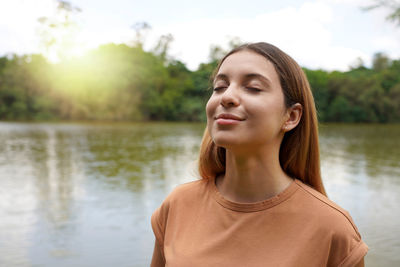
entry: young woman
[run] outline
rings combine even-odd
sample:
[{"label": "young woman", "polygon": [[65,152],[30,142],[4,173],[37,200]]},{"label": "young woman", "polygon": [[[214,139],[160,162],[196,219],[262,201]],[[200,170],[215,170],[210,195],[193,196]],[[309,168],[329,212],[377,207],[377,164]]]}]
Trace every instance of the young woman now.
[{"label": "young woman", "polygon": [[202,179],[179,186],[170,194],[152,216],[151,222],[156,239],[151,266],[208,266],[296,266],[319,267],[323,266],[342,267],[364,266],[364,257],[368,250],[348,212],[329,200],[326,196],[320,174],[317,121],[314,100],[305,74],[294,60],[275,46],[265,43],[255,43],[241,46],[228,53],[221,61],[213,78],[214,91],[206,106],[207,126],[202,141],[199,160],[199,172]]}]

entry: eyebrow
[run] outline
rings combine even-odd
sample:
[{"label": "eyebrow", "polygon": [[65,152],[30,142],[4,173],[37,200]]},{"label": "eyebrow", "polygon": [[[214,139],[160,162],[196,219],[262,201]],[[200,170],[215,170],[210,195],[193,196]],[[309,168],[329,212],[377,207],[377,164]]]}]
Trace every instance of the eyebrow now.
[{"label": "eyebrow", "polygon": [[256,73],[251,73],[246,75],[245,74],[246,80],[255,79],[253,78],[261,80],[263,82],[268,85],[271,85],[271,80],[266,77],[260,74]]},{"label": "eyebrow", "polygon": [[[260,74],[256,73],[250,73],[245,75],[245,80],[255,79],[259,79],[260,80],[268,85],[271,85],[271,80],[266,77]],[[228,81],[229,80],[227,75],[222,73],[215,76],[213,83],[214,81],[214,84],[217,80],[222,79],[220,80]]]},{"label": "eyebrow", "polygon": [[218,80],[222,80],[227,81],[229,80],[227,75],[225,74],[218,74],[218,76],[217,74],[213,80],[213,84],[214,83]]}]

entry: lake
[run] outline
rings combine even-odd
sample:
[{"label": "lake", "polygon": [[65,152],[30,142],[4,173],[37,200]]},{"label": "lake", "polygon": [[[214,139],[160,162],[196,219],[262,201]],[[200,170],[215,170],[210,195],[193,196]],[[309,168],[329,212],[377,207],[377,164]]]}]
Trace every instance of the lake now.
[{"label": "lake", "polygon": [[[150,216],[172,189],[179,184],[197,179],[196,162],[199,146],[205,125],[199,123],[14,123],[0,122],[0,266],[42,267],[87,266],[118,266],[124,267],[149,266],[154,240],[150,224]],[[329,197],[350,213],[369,249],[366,259],[366,266],[400,266],[400,125],[376,125],[322,124],[320,128],[321,160],[323,179]]]}]

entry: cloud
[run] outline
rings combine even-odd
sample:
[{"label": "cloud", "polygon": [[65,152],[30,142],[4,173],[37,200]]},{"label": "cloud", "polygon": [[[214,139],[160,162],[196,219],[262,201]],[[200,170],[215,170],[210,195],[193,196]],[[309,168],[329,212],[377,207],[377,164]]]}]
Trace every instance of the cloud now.
[{"label": "cloud", "polygon": [[370,2],[363,0],[319,0],[321,3],[322,1],[326,3],[326,2],[334,4],[341,4],[349,6],[349,5],[354,6],[365,6],[367,4],[371,4],[372,2],[371,0]]},{"label": "cloud", "polygon": [[12,1],[0,1],[0,32],[4,39],[0,43],[0,52],[30,53],[34,50],[33,47],[37,47],[38,43],[38,39],[36,35],[36,25],[38,25],[37,18],[44,16],[50,16],[55,10],[55,2],[51,0],[29,1],[19,0]]},{"label": "cloud", "polygon": [[328,27],[333,18],[333,11],[330,5],[319,2],[307,2],[297,8],[289,7],[278,10],[257,15],[252,18],[208,18],[190,21],[183,23],[166,25],[155,29],[159,33],[171,33],[175,39],[172,48],[172,54],[186,62],[191,69],[195,69],[199,63],[207,60],[210,44],[216,44],[224,46],[229,38],[236,36],[246,42],[266,41],[276,45],[289,54],[302,65],[310,68],[339,69],[343,70],[348,68],[349,64],[357,57],[367,57],[362,51],[340,46],[334,46],[332,41],[333,37]]},{"label": "cloud", "polygon": [[[174,38],[170,52],[172,56],[186,63],[190,69],[195,70],[199,63],[207,61],[209,53],[210,45],[215,44],[225,47],[231,37],[238,37],[245,42],[265,41],[276,45],[293,57],[300,65],[310,68],[321,68],[329,70],[346,70],[356,58],[361,57],[365,62],[369,62],[373,53],[379,51],[386,52],[390,57],[399,56],[400,46],[400,30],[390,23],[385,21],[385,10],[379,10],[362,13],[359,7],[362,0],[315,0],[295,6],[287,6],[283,8],[257,13],[257,9],[252,8],[253,16],[246,15],[240,16],[227,15],[198,17],[194,19],[187,20],[188,16],[176,17],[172,23],[168,16],[159,20],[159,24],[152,24],[153,28],[150,32],[147,39],[147,48],[154,46],[158,37],[164,34],[171,33]],[[55,11],[55,1],[51,0],[30,1],[24,0],[4,1],[0,0],[0,32],[5,41],[0,42],[0,53],[15,52],[20,54],[38,52],[39,37],[36,32],[38,25],[37,18],[43,16],[52,16]],[[80,14],[81,22],[81,31],[78,36],[80,49],[94,48],[101,44],[113,42],[118,43],[130,43],[134,36],[134,31],[129,28],[134,19],[128,17],[129,21],[103,8],[88,7]]]}]

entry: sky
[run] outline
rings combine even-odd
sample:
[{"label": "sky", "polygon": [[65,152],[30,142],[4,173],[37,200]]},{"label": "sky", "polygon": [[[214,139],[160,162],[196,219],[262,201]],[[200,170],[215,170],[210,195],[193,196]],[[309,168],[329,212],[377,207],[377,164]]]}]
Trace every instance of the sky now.
[{"label": "sky", "polygon": [[[238,38],[243,42],[266,42],[274,44],[290,55],[302,66],[313,69],[338,70],[345,71],[356,64],[357,58],[361,58],[367,67],[371,65],[373,55],[378,52],[383,52],[393,59],[400,59],[400,26],[385,20],[388,10],[378,9],[366,12],[361,9],[374,0],[282,0],[278,1],[266,0],[220,0],[184,1],[172,0],[162,1],[112,0],[76,0],[70,2],[82,10],[73,17],[79,26],[75,34],[75,51],[77,55],[106,43],[132,43],[135,33],[132,27],[135,23],[145,21],[151,26],[145,38],[145,49],[152,49],[161,35],[170,34],[175,38],[171,44],[170,55],[186,64],[190,69],[195,70],[200,62],[208,62],[210,45],[219,45],[226,48],[230,39]],[[0,55],[37,53],[43,51],[38,33],[39,25],[38,18],[55,16],[56,7],[55,0],[0,0]]]}]

